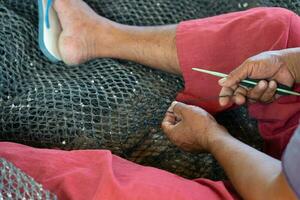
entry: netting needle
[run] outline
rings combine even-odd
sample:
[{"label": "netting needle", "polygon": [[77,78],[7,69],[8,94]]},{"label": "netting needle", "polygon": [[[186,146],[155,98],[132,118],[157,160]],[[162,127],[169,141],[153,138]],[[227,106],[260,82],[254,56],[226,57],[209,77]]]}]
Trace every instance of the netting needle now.
[{"label": "netting needle", "polygon": [[[293,91],[292,91],[290,87],[277,83],[278,86],[276,90],[276,93],[282,95],[291,95],[300,96],[300,93]],[[225,78],[229,75],[223,73],[214,71],[206,70],[198,68],[192,68],[192,70],[199,72],[205,73],[208,74],[219,77],[224,78]],[[248,79],[250,78],[246,79],[245,79],[240,82],[240,85],[247,87],[251,87],[252,88],[256,86],[260,80],[252,79]]]}]

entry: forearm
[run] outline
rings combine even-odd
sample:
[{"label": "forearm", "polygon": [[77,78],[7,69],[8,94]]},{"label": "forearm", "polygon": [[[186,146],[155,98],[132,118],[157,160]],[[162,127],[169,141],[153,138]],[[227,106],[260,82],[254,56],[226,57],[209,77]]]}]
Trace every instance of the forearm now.
[{"label": "forearm", "polygon": [[177,56],[176,41],[176,29],[177,25],[160,26],[152,27],[144,27],[130,26],[118,24],[115,23],[114,26],[112,33],[111,31],[112,36],[111,45],[112,47],[109,51],[108,57],[130,60],[136,62],[158,69],[176,74],[181,74],[178,60]]},{"label": "forearm", "polygon": [[213,141],[210,150],[211,152],[223,167],[230,180],[240,195],[246,200],[272,199],[294,199],[293,194],[289,188],[282,173],[281,162],[243,143],[228,135],[220,134],[223,135]]}]

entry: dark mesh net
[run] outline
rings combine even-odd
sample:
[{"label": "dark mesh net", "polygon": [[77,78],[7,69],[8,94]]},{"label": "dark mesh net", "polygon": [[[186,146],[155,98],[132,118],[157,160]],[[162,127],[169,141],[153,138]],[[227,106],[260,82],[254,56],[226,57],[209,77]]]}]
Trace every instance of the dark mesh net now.
[{"label": "dark mesh net", "polygon": [[17,168],[11,163],[4,159],[0,158],[0,200],[13,200],[11,199],[18,200],[55,200],[57,199],[55,195],[44,189],[42,185],[38,183],[32,178],[27,175]]},{"label": "dark mesh net", "polygon": [[[189,178],[202,177],[218,179],[224,178],[223,173],[210,154],[196,155],[182,152],[168,142],[160,128],[161,121],[166,110],[178,91],[183,88],[182,79],[162,72],[149,69],[134,63],[110,59],[99,59],[77,66],[66,66],[62,63],[56,64],[50,63],[39,50],[37,41],[38,33],[37,1],[27,0],[18,1],[14,0],[0,0],[0,139],[12,141],[38,147],[69,149],[108,149],[125,158],[136,162],[161,168]],[[260,5],[271,6],[282,6],[298,12],[299,8],[299,1],[293,0],[260,1],[210,0],[182,0],[178,1],[168,0],[87,0],[88,4],[100,14],[118,22],[137,25],[156,25],[177,23],[183,20],[205,17],[227,12],[241,10]],[[234,136],[238,136],[244,141],[258,148],[262,145],[257,133],[256,123],[248,118],[245,107],[219,115],[218,120],[226,126]]]}]

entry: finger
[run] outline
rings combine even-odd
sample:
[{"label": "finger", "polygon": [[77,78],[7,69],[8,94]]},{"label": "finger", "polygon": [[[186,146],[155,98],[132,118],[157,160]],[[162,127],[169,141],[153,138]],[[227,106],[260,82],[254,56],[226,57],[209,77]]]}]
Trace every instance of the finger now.
[{"label": "finger", "polygon": [[165,133],[170,133],[174,127],[176,123],[176,119],[175,115],[169,112],[167,112],[163,120],[162,124],[162,128]]},{"label": "finger", "polygon": [[244,87],[240,87],[236,89],[234,93],[233,101],[238,105],[241,105],[245,103],[246,101],[246,97],[248,92],[247,89],[243,88]]},{"label": "finger", "polygon": [[167,122],[163,122],[162,129],[163,127],[163,131],[168,138],[169,138],[171,142],[176,144],[177,138],[181,135],[179,134],[184,132],[182,130],[181,132],[182,126],[182,122],[180,122],[174,125]]},{"label": "finger", "polygon": [[180,117],[184,117],[186,113],[186,110],[187,112],[189,106],[185,104],[180,102],[176,102],[173,107],[174,114]]},{"label": "finger", "polygon": [[267,88],[268,86],[268,82],[263,80],[261,81],[259,81],[258,85],[254,87],[254,88],[249,91],[247,96],[250,100],[251,101],[256,101],[260,99],[260,98],[263,94]]},{"label": "finger", "polygon": [[220,80],[219,81],[219,85],[223,87],[231,87],[238,84],[240,82],[246,78],[247,78],[248,74],[248,68],[249,68],[247,63],[244,63],[230,73],[227,77]]},{"label": "finger", "polygon": [[168,112],[175,112],[173,110],[174,106],[178,103],[177,101],[173,101],[170,107],[168,108]]},{"label": "finger", "polygon": [[167,122],[175,125],[176,121],[176,117],[174,113],[167,111],[163,120],[163,122]]},{"label": "finger", "polygon": [[168,109],[167,112],[173,114],[175,117],[175,123],[176,123],[182,120],[182,117],[179,115],[173,112],[175,111],[173,110],[175,105],[179,102],[175,101],[174,102],[173,101],[171,105]]},{"label": "finger", "polygon": [[221,106],[225,106],[229,104],[232,100],[232,97],[234,93],[234,90],[231,88],[223,87],[221,90],[221,91],[219,95],[220,96],[219,99],[219,103]]},{"label": "finger", "polygon": [[275,81],[271,80],[269,83],[267,88],[262,96],[261,95],[260,101],[265,102],[265,103],[272,102],[274,100],[275,96],[274,96],[276,92],[277,84]]}]

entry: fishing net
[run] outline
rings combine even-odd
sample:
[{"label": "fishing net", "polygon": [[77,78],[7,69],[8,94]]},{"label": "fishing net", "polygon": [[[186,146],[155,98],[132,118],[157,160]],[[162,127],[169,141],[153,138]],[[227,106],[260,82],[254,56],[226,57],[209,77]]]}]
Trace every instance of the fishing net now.
[{"label": "fishing net", "polygon": [[0,158],[0,200],[12,200],[10,199],[19,200],[25,200],[29,199],[34,200],[53,200],[57,199],[55,195],[44,189],[42,185],[37,183],[34,179],[30,177],[17,168],[11,163],[4,159]]},{"label": "fishing net", "polygon": [[[147,68],[135,63],[120,60],[108,59],[97,59],[78,66],[67,66],[61,63],[55,64],[50,62],[43,56],[38,47],[38,24],[37,1],[27,0],[18,1],[14,0],[0,0],[0,140],[11,141],[37,147],[72,149],[108,149],[125,158],[136,162],[161,168],[189,178],[202,177],[217,179],[225,178],[222,171],[210,154],[191,154],[180,151],[167,140],[160,128],[160,124],[166,110],[175,97],[176,93],[183,88],[182,78]],[[133,25],[156,25],[177,23],[183,20],[205,17],[232,11],[242,10],[261,5],[270,6],[281,6],[299,12],[299,1],[293,0],[240,1],[230,0],[181,0],[177,1],[169,0],[87,0],[88,4],[100,14],[118,22]],[[248,118],[247,110],[244,107],[221,114],[217,119],[228,128],[232,134],[257,148],[261,148],[261,141],[258,135],[256,122]]]}]

